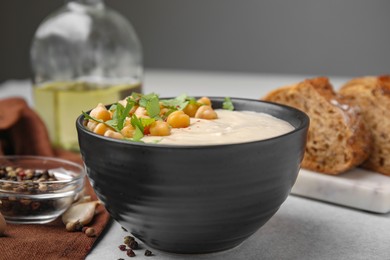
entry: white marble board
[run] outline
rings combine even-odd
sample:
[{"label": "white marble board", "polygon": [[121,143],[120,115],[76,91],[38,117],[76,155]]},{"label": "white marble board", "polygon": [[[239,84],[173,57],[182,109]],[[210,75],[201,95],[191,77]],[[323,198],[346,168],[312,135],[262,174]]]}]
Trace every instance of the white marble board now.
[{"label": "white marble board", "polygon": [[292,189],[291,194],[297,195],[333,203],[341,205],[377,213],[385,213],[390,212],[390,176],[386,176],[378,173],[369,171],[360,168],[356,168],[337,176],[323,174],[302,169],[300,171],[296,182]]}]

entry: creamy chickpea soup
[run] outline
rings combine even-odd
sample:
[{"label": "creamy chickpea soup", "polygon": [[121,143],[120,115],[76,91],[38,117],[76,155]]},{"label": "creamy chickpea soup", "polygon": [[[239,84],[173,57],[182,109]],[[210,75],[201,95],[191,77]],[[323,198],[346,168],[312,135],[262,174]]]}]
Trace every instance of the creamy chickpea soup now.
[{"label": "creamy chickpea soup", "polygon": [[153,142],[157,141],[162,144],[185,145],[197,145],[218,144],[239,143],[265,139],[284,134],[293,130],[294,127],[285,121],[264,113],[259,113],[248,111],[233,111],[218,109],[214,111],[219,115],[217,119],[211,120],[192,118],[189,126],[185,128],[175,128],[171,129],[171,135],[160,138],[153,136],[145,136],[141,139],[147,143]]},{"label": "creamy chickpea soup", "polygon": [[249,111],[234,111],[234,105],[229,98],[225,98],[222,109],[213,109],[212,104],[209,98],[203,97],[197,100],[193,98],[182,95],[170,100],[162,100],[154,93],[146,95],[134,93],[129,97],[119,101],[108,109],[102,104],[98,104],[89,114],[84,113],[86,127],[94,133],[108,137],[148,143],[155,143],[171,145],[206,145],[240,143],[266,139],[278,136],[294,130],[293,126],[287,122],[267,114]]}]

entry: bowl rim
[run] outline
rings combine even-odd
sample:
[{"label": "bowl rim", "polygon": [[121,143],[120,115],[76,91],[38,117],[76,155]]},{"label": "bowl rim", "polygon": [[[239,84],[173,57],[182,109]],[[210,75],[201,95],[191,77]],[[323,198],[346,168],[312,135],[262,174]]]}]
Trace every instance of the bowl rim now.
[{"label": "bowl rim", "polygon": [[[104,141],[106,141],[133,146],[148,147],[176,149],[197,149],[212,148],[221,147],[238,146],[247,144],[271,142],[276,139],[291,135],[304,129],[309,127],[310,119],[308,115],[304,112],[300,110],[290,106],[273,102],[257,99],[244,98],[230,97],[231,101],[237,100],[238,101],[257,102],[266,104],[272,107],[282,108],[288,111],[292,111],[296,113],[301,115],[301,119],[302,123],[298,127],[294,127],[292,131],[273,137],[260,140],[249,141],[237,143],[218,144],[184,145],[165,144],[153,143],[138,142],[127,140],[116,139],[99,135],[87,129],[83,124],[84,120],[84,115],[82,114],[77,117],[76,122],[76,128],[86,134],[95,137]],[[226,97],[216,96],[207,96],[212,101],[221,101]],[[175,98],[173,97],[162,97],[161,100]],[[112,106],[109,104],[104,106],[108,107]],[[92,109],[86,112],[88,114]],[[201,98],[196,96],[193,98]],[[243,110],[236,110],[239,111],[245,111]],[[285,121],[287,120],[281,119]]]},{"label": "bowl rim", "polygon": [[[80,171],[77,176],[71,176],[71,178],[66,180],[48,181],[44,181],[38,183],[47,184],[58,184],[78,182],[80,179],[84,179],[86,175],[86,171],[84,167],[72,161],[60,158],[47,156],[29,155],[2,155],[1,154],[0,159],[32,159],[42,161],[47,161],[58,162],[70,165],[71,166],[78,168]],[[0,179],[0,183],[18,184],[25,183],[24,181],[20,181],[4,180]]]}]

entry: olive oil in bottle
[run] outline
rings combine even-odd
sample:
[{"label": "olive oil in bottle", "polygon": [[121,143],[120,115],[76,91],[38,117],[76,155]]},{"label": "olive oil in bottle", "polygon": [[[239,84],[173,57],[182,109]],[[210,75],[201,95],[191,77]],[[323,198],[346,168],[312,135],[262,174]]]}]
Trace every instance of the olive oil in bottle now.
[{"label": "olive oil in bottle", "polygon": [[30,52],[33,77],[35,108],[47,126],[52,143],[57,147],[73,150],[78,150],[77,133],[75,125],[76,118],[83,112],[94,108],[98,103],[109,104],[124,98],[134,92],[141,92],[143,71],[142,58],[142,48],[134,29],[125,17],[105,5],[103,0],[66,0],[65,5],[57,11],[47,17],[36,30],[32,43]]},{"label": "olive oil in bottle", "polygon": [[95,107],[98,103],[109,104],[113,103],[128,96],[133,92],[140,92],[141,87],[141,83],[110,85],[98,85],[85,82],[54,82],[34,87],[34,92],[35,108],[46,125],[52,142],[54,146],[76,151],[79,150],[77,138],[77,133],[75,125],[76,118],[81,115],[82,111],[86,112]]}]

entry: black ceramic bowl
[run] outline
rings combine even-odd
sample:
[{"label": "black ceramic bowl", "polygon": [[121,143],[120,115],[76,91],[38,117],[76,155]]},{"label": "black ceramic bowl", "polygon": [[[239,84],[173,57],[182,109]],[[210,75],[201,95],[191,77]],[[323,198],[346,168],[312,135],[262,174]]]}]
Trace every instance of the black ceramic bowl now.
[{"label": "black ceramic bowl", "polygon": [[[98,196],[103,202],[113,218],[138,238],[150,246],[165,251],[180,253],[204,253],[229,249],[241,243],[255,232],[273,216],[287,197],[296,179],[304,152],[309,119],[304,113],[293,108],[256,100],[232,99],[236,110],[247,110],[267,113],[287,121],[295,127],[293,131],[277,137],[265,140],[236,144],[201,146],[173,146],[154,144],[136,143],[108,138],[92,133],[83,125],[84,117],[80,116],[77,120],[77,128],[81,152],[89,177]],[[211,98],[215,108],[221,108],[224,98]]]}]

